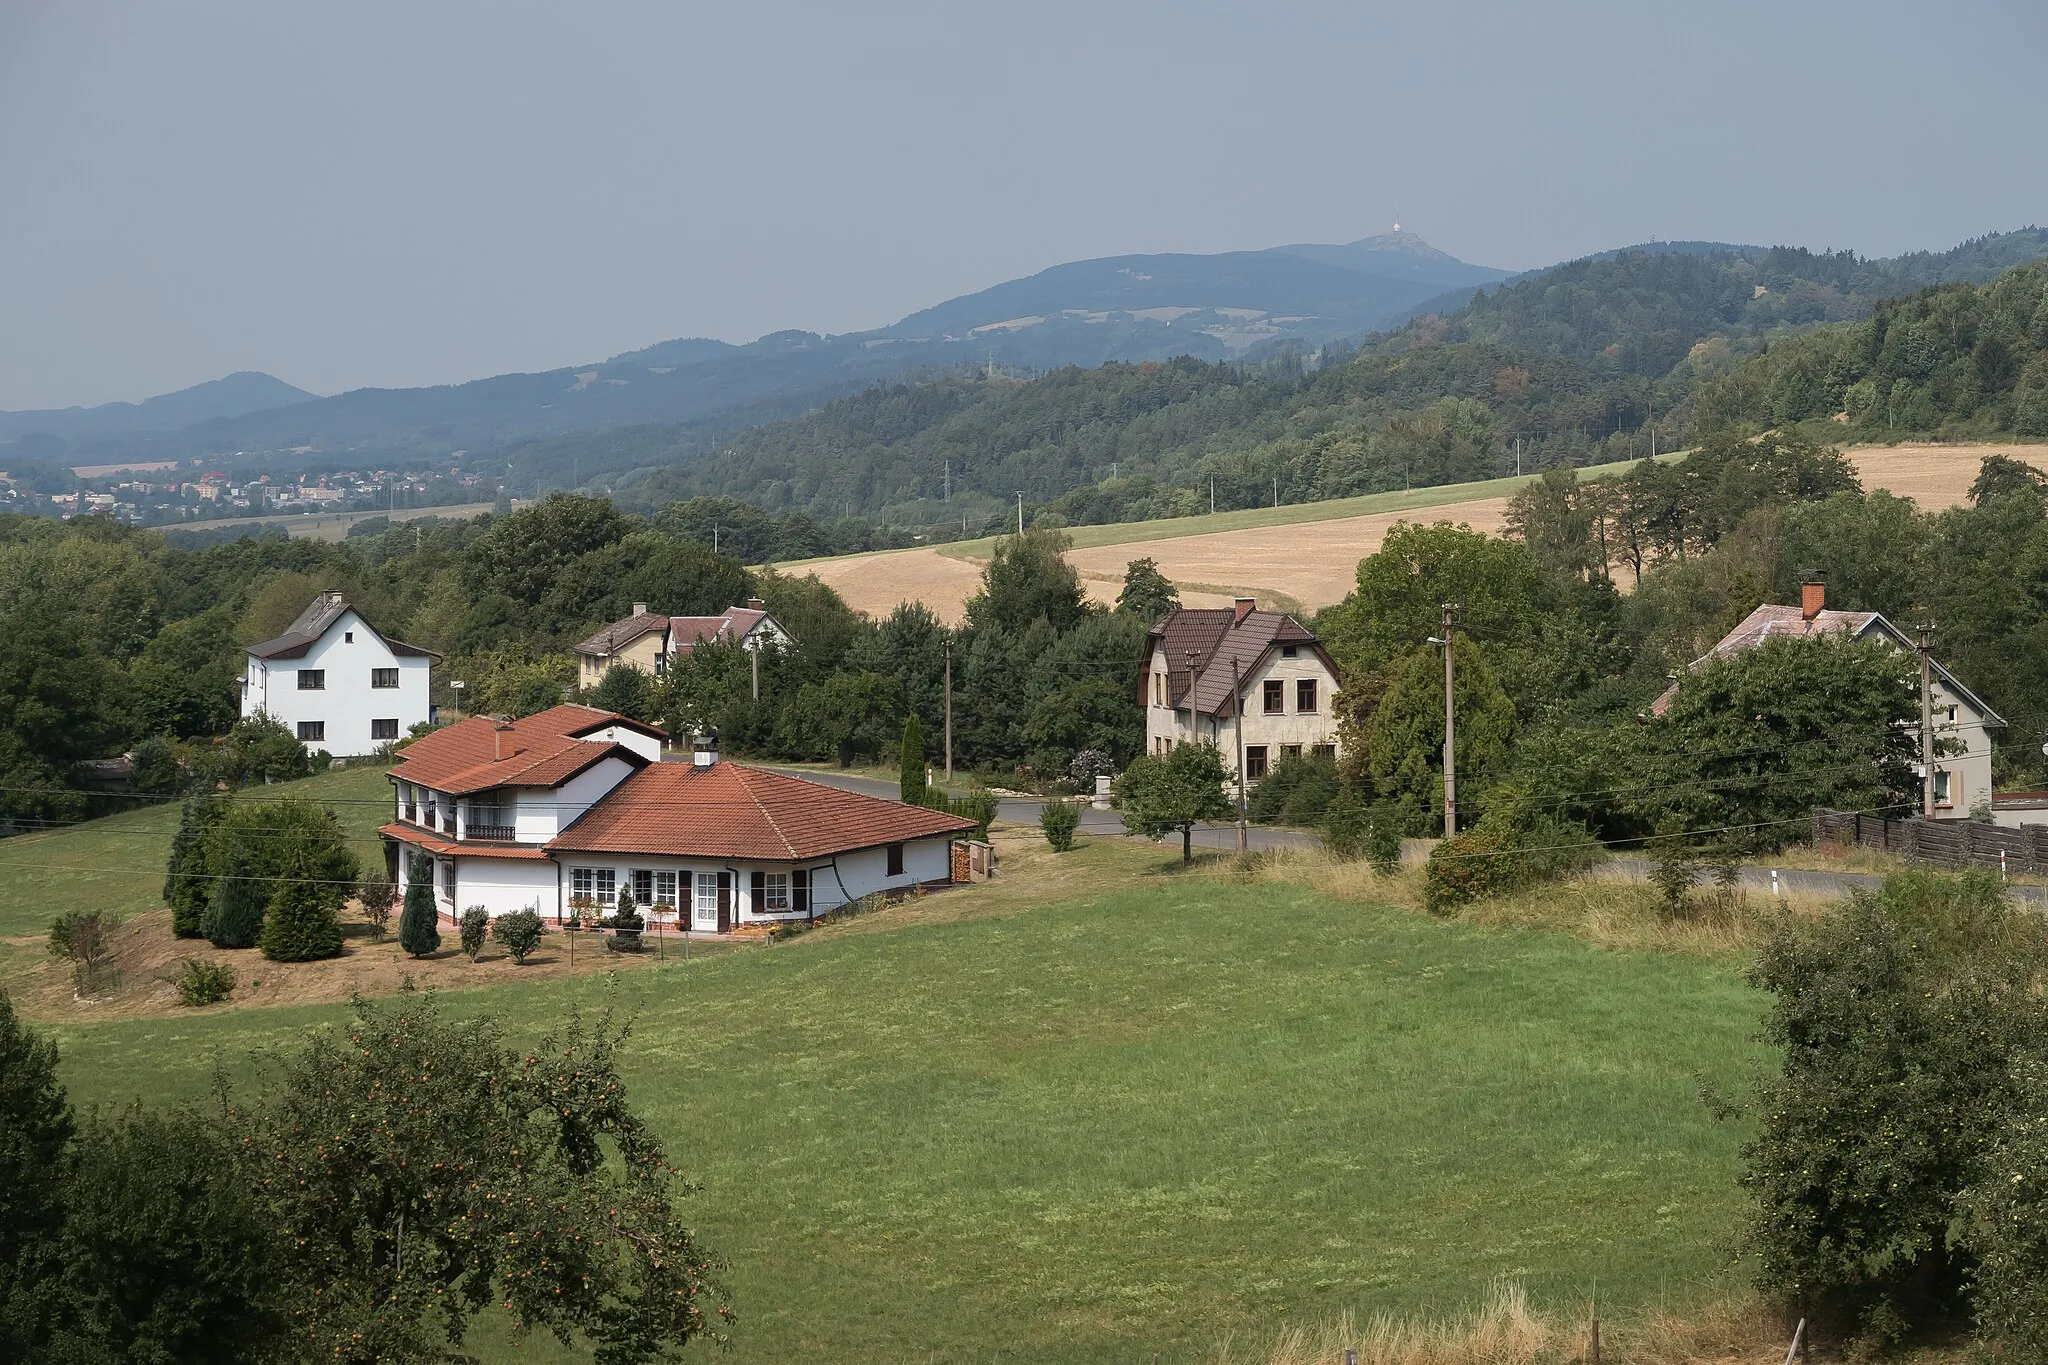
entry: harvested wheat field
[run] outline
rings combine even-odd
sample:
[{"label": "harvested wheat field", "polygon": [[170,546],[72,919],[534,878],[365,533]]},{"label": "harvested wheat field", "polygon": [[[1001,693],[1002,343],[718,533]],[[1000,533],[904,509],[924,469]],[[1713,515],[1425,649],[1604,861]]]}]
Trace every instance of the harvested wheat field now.
[{"label": "harvested wheat field", "polygon": [[1924,512],[1963,504],[1984,456],[2001,453],[2048,472],[2048,443],[1997,443],[1977,445],[1903,443],[1893,446],[1852,447],[1845,452],[1867,490],[1880,488],[1915,501]]}]

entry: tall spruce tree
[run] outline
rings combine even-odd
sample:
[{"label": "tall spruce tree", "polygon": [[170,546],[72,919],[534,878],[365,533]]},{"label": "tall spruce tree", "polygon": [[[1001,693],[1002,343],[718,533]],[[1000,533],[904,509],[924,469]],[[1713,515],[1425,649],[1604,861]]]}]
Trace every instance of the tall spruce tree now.
[{"label": "tall spruce tree", "polygon": [[185,800],[169,857],[163,895],[166,904],[171,908],[173,932],[179,938],[206,937],[209,900],[206,851],[206,837],[220,811],[219,802],[206,798]]},{"label": "tall spruce tree", "polygon": [[57,1305],[55,1241],[64,1216],[61,1186],[65,1153],[74,1131],[73,1115],[56,1072],[57,1048],[48,1038],[20,1026],[7,996],[0,992],[0,1359],[24,1361],[39,1358]]},{"label": "tall spruce tree", "polygon": [[906,719],[902,734],[900,752],[900,799],[907,804],[921,805],[925,798],[928,786],[923,745],[918,717],[914,711]]},{"label": "tall spruce tree", "polygon": [[412,957],[419,958],[438,950],[440,943],[433,887],[434,865],[426,855],[415,853],[408,864],[407,884],[399,928],[400,946]]},{"label": "tall spruce tree", "polygon": [[259,944],[265,956],[279,962],[311,961],[340,955],[343,939],[338,918],[321,886],[306,880],[292,880],[278,884],[265,913]]},{"label": "tall spruce tree", "polygon": [[269,884],[257,880],[252,873],[250,861],[240,842],[236,840],[228,845],[220,870],[214,881],[206,933],[215,947],[234,949],[255,947],[262,932]]}]

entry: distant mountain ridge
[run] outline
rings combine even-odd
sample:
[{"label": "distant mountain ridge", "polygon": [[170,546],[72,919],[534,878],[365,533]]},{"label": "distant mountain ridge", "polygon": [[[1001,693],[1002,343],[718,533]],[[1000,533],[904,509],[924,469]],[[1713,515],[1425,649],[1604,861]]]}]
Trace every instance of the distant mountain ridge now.
[{"label": "distant mountain ridge", "polygon": [[248,451],[253,459],[309,448],[323,461],[392,457],[427,459],[573,433],[665,421],[698,423],[719,432],[811,408],[882,379],[975,361],[1033,370],[1189,355],[1219,361],[1294,343],[1306,349],[1383,325],[1445,288],[1506,278],[1506,272],[1463,263],[1411,233],[1393,233],[1340,245],[1299,244],[1243,253],[1131,255],[1065,264],[918,311],[887,327],[835,337],[787,330],[741,345],[705,338],[678,338],[618,354],[603,362],[412,389],[360,389],[321,399],[264,376],[237,375],[137,405],[0,415],[0,443],[31,434],[60,438],[61,450],[37,449],[37,457],[82,464],[117,459],[217,457]]},{"label": "distant mountain ridge", "polygon": [[242,371],[137,403],[117,402],[88,407],[0,412],[0,442],[31,432],[60,436],[86,436],[174,430],[215,419],[235,417],[311,400],[319,397],[262,372]]}]

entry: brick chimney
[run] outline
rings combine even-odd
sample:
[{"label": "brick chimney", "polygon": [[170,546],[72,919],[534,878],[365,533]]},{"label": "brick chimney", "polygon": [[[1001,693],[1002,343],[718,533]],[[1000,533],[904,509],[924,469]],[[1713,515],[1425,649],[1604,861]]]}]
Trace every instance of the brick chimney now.
[{"label": "brick chimney", "polygon": [[1803,622],[1812,623],[1823,610],[1825,606],[1825,585],[1818,575],[1809,577],[1801,586],[1801,611]]},{"label": "brick chimney", "polygon": [[499,721],[494,728],[495,752],[495,761],[502,761],[519,753],[519,748],[515,745],[511,745],[508,752],[508,739],[514,728],[510,721]]},{"label": "brick chimney", "polygon": [[1247,616],[1256,608],[1256,599],[1252,597],[1235,597],[1234,602],[1234,623],[1242,623]]},{"label": "brick chimney", "polygon": [[747,609],[758,611],[765,611],[765,604],[764,600],[758,597],[749,597],[746,602]]}]

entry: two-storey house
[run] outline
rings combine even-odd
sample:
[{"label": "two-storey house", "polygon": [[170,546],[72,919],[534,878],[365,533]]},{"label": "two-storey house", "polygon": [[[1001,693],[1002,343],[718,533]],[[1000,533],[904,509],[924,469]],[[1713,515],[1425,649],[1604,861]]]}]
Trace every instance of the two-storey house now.
[{"label": "two-storey house", "polygon": [[475,716],[426,736],[403,749],[389,775],[394,787],[395,819],[380,830],[394,879],[405,886],[414,850],[429,856],[441,913],[453,916],[475,905],[494,915],[529,908],[559,921],[580,903],[607,911],[623,885],[659,919],[707,932],[809,917],[867,895],[950,881],[952,841],[973,822],[720,759],[714,737],[700,736],[688,761],[661,762],[664,732],[614,713],[567,703],[513,722]]},{"label": "two-storey house", "polygon": [[1335,757],[1339,741],[1334,704],[1338,686],[1337,668],[1315,635],[1290,614],[1257,610],[1253,598],[1237,598],[1232,609],[1181,609],[1162,618],[1150,632],[1138,699],[1146,707],[1148,751],[1158,756],[1185,742],[1214,742],[1223,753],[1226,770],[1236,772],[1238,719],[1241,711],[1245,781],[1253,785],[1284,758],[1317,751]]},{"label": "two-storey house", "polygon": [[762,598],[750,598],[745,605],[731,608],[716,616],[673,616],[649,611],[647,603],[633,603],[633,614],[607,626],[575,645],[579,666],[579,685],[587,689],[596,686],[608,669],[622,664],[659,678],[673,662],[688,654],[697,644],[715,641],[733,643],[754,652],[773,644],[789,646],[794,638],[769,614]]},{"label": "two-storey house", "polygon": [[268,715],[286,726],[303,744],[341,756],[369,755],[432,717],[429,696],[430,669],[438,653],[382,635],[336,591],[317,596],[280,637],[247,647],[241,690],[241,716]]}]

